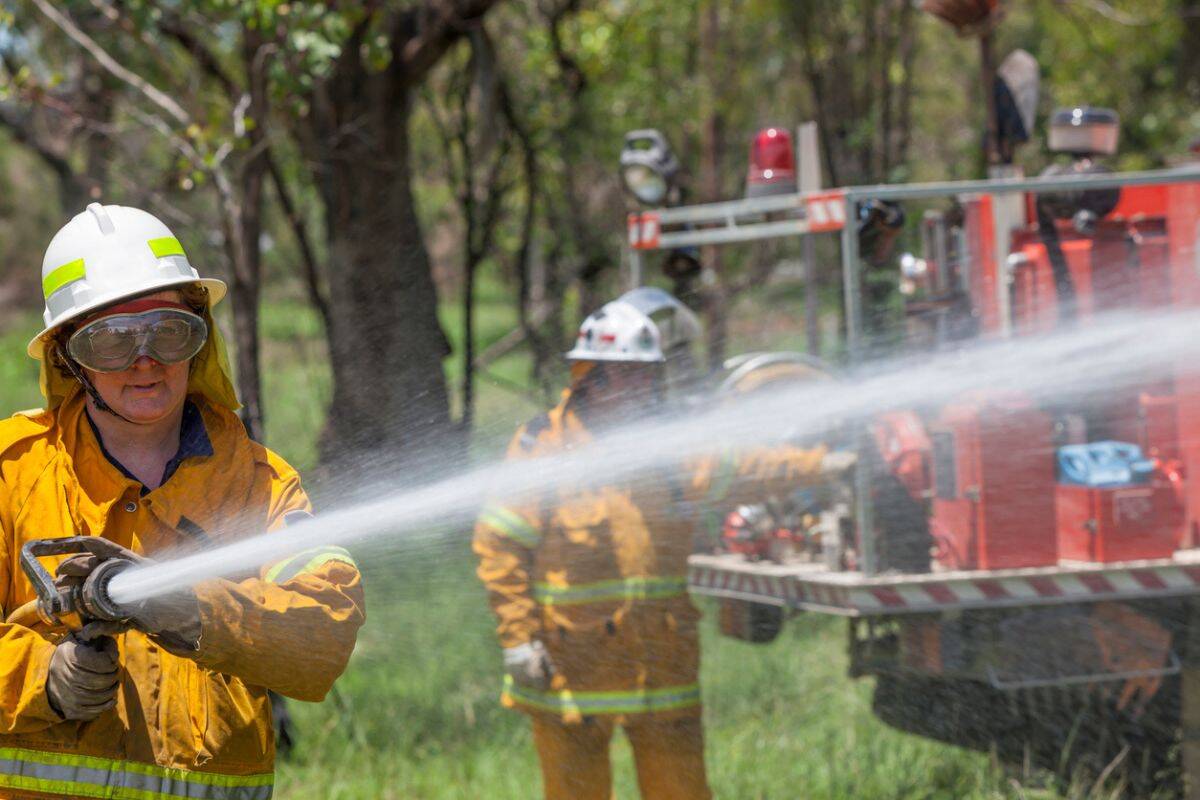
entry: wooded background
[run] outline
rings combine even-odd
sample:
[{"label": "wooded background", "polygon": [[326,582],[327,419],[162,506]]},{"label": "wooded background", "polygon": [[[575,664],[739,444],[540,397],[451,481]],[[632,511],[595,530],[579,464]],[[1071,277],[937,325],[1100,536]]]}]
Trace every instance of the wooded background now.
[{"label": "wooded background", "polygon": [[[492,359],[516,347],[532,353],[530,373],[515,389],[547,400],[562,377],[560,358],[580,317],[619,291],[625,212],[631,207],[620,186],[617,158],[626,130],[656,126],[668,136],[684,165],[690,202],[741,196],[750,137],[761,126],[818,122],[827,185],[981,177],[985,115],[977,44],[906,0],[371,0],[360,3],[252,0],[3,0],[0,24],[0,300],[10,312],[40,307],[38,268],[44,246],[58,226],[92,200],[141,206],[166,219],[200,270],[229,280],[238,383],[252,432],[264,432],[260,310],[267,299],[290,298],[316,310],[333,370],[320,456],[330,466],[423,463],[429,452],[461,452],[476,425],[474,387]],[[1041,63],[1042,94],[1035,140],[1017,158],[1029,174],[1046,164],[1044,122],[1055,106],[1088,103],[1117,109],[1123,121],[1120,168],[1148,168],[1174,162],[1200,131],[1200,0],[1008,0],[994,35],[998,59],[1020,46]],[[776,260],[754,252],[705,255],[704,309],[714,354],[721,352],[729,308]],[[511,332],[484,343],[476,332],[475,299],[482,280],[498,285],[517,312]],[[822,279],[836,285],[836,258],[819,264]]]}]

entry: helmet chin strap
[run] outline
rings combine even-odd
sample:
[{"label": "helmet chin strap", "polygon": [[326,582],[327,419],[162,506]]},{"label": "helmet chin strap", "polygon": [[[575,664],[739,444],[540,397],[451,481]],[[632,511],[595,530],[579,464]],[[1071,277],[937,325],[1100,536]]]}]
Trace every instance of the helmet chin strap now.
[{"label": "helmet chin strap", "polygon": [[57,343],[53,346],[56,354],[74,378],[79,381],[87,394],[99,410],[106,412],[126,422],[135,424],[130,420],[114,410],[105,402],[94,385],[79,366],[62,349]]}]

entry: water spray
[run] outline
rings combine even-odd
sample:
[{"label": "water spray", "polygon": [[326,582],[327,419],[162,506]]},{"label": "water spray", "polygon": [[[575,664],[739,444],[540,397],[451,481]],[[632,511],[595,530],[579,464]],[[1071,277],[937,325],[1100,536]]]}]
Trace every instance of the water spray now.
[{"label": "water spray", "polygon": [[333,544],[348,545],[374,537],[471,525],[481,504],[491,497],[519,500],[558,488],[634,479],[640,474],[733,448],[777,445],[787,436],[820,435],[842,422],[865,423],[883,411],[943,401],[972,390],[1013,389],[1029,392],[1035,399],[1048,400],[1097,391],[1152,369],[1200,357],[1200,313],[1189,309],[1148,315],[1124,313],[1106,315],[1087,328],[1074,327],[1019,341],[987,342],[940,354],[898,358],[841,381],[804,385],[740,399],[676,418],[645,421],[613,430],[591,443],[551,457],[488,465],[440,481],[407,489],[401,486],[377,500],[324,515],[288,528],[286,532],[238,538],[234,543],[187,557],[121,570],[108,585],[108,597],[121,607],[207,579],[245,574],[306,549]]}]

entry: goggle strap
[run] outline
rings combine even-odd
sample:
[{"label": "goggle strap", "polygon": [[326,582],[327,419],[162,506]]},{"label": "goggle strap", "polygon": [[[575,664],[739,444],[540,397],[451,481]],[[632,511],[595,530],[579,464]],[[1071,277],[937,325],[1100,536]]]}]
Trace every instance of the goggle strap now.
[{"label": "goggle strap", "polygon": [[60,359],[74,378],[80,383],[97,408],[114,416],[126,422],[133,422],[117,412],[106,403],[90,380],[71,357],[57,344],[53,345]]}]

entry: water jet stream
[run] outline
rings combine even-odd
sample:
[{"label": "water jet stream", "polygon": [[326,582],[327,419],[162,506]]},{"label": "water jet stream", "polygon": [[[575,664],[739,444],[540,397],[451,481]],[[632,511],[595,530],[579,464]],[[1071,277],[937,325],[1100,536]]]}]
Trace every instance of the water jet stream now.
[{"label": "water jet stream", "polygon": [[843,381],[805,384],[747,396],[681,416],[647,420],[612,430],[594,442],[546,458],[490,464],[417,488],[399,487],[380,499],[323,515],[278,533],[258,535],[201,553],[130,570],[115,578],[109,590],[116,603],[130,603],[208,579],[246,573],[300,551],[322,545],[350,545],[376,536],[404,534],[410,539],[429,529],[469,528],[487,496],[519,501],[550,489],[630,481],[646,471],[677,467],[688,459],[723,452],[730,448],[778,443],[785,437],[819,435],[839,423],[866,419],[887,410],[929,406],[972,390],[1018,390],[1043,402],[1079,398],[1123,382],[1136,384],[1144,375],[1200,357],[1200,311],[1122,312],[1095,318],[1086,327],[1065,329],[1048,335],[989,343],[974,343],[954,351],[897,358],[871,365]]}]

